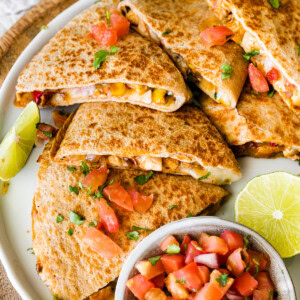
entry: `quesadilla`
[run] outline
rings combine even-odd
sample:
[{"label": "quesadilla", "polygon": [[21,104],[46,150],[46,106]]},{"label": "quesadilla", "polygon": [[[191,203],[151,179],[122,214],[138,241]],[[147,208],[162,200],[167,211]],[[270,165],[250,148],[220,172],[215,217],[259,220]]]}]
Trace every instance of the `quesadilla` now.
[{"label": "quesadilla", "polygon": [[267,94],[254,94],[251,90],[250,84],[247,84],[235,109],[224,108],[207,97],[201,99],[202,106],[205,113],[232,147],[235,154],[239,156],[251,156],[261,158],[266,158],[282,156],[296,160],[300,160],[300,117],[288,108],[277,92],[271,99]]},{"label": "quesadilla", "polygon": [[128,102],[164,111],[175,111],[190,99],[191,94],[184,81],[182,76],[173,63],[159,46],[146,40],[134,32],[130,32],[119,39],[113,49],[114,53],[107,56],[98,68],[94,67],[95,58],[100,56],[102,50],[108,48],[101,45],[92,38],[88,38],[91,31],[91,26],[105,20],[107,13],[116,7],[118,1],[110,0],[104,0],[94,5],[77,16],[53,37],[33,59],[19,76],[16,89],[17,93],[15,104],[22,107],[34,100],[42,107],[50,107],[71,105],[76,103],[104,101]]},{"label": "quesadilla", "polygon": [[209,5],[217,16],[223,21],[224,25],[230,28],[236,35],[232,38],[243,47],[245,51],[251,55],[258,53],[251,58],[261,71],[273,85],[288,106],[299,114],[300,110],[300,40],[299,32],[300,24],[300,0],[279,1],[279,7],[278,8],[275,1],[261,0],[207,0]]},{"label": "quesadilla", "polygon": [[[133,177],[146,173],[135,170],[110,170],[108,182],[113,179],[118,182],[127,190],[134,188],[139,192],[148,195],[153,194],[153,203],[149,210],[143,214],[132,211],[126,211],[109,200],[109,207],[114,210],[120,224],[119,232],[109,233],[105,230],[100,229],[121,248],[122,254],[111,259],[105,258],[95,251],[84,241],[84,237],[91,224],[100,221],[95,204],[98,200],[79,188],[79,183],[84,177],[79,168],[73,169],[67,169],[65,165],[54,163],[49,159],[49,153],[47,149],[40,160],[41,164],[38,175],[38,183],[33,202],[32,215],[33,248],[37,259],[37,270],[42,280],[48,287],[53,295],[60,299],[83,299],[103,288],[118,276],[126,258],[139,242],[152,231],[167,223],[193,215],[198,214],[212,206],[217,206],[224,197],[228,195],[227,191],[220,187],[196,181],[187,176],[177,176],[155,173],[146,184],[140,186]],[[80,225],[70,222],[70,211],[76,212],[85,221]],[[127,238],[132,230],[137,230],[137,240]],[[78,187],[78,194],[69,190],[69,186]]]},{"label": "quesadilla", "polygon": [[[179,0],[162,0],[158,1],[136,0],[125,0],[119,3],[119,8],[131,23],[133,28],[142,35],[161,44],[163,48],[169,55],[183,74],[185,78],[191,80],[202,90],[217,102],[230,107],[235,107],[247,76],[247,64],[242,55],[243,51],[239,46],[232,42],[228,42],[222,46],[210,47],[205,46],[200,36],[201,32],[209,28],[221,24],[218,20],[209,10],[205,0],[191,0],[183,2]],[[231,66],[232,72],[230,77],[222,80],[222,73],[225,71],[221,68],[225,64]]]},{"label": "quesadilla", "polygon": [[59,132],[51,150],[51,157],[56,162],[72,165],[81,165],[82,160],[88,164],[101,164],[106,165],[110,168],[117,168],[150,170],[182,175],[190,175],[197,179],[202,178],[205,182],[217,184],[226,184],[238,180],[241,176],[238,164],[233,154],[216,130],[200,110],[193,106],[186,105],[179,111],[172,113],[164,113],[128,104],[114,103],[86,103],[81,105],[75,113],[71,115]]}]

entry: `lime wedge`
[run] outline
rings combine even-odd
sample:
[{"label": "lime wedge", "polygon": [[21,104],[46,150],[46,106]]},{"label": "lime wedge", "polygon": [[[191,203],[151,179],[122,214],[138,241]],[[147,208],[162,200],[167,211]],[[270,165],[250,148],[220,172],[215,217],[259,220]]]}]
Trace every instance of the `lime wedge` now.
[{"label": "lime wedge", "polygon": [[40,121],[39,108],[35,102],[30,102],[23,111],[16,121],[12,128],[8,132],[0,145],[0,177],[3,181],[7,181],[13,177],[22,169],[26,162],[32,150],[36,137],[36,124]]},{"label": "lime wedge", "polygon": [[235,203],[235,215],[236,221],[249,227],[257,232],[270,242],[283,258],[294,256],[300,252],[300,177],[284,172],[276,172],[259,176],[252,179],[243,189],[239,194]]}]

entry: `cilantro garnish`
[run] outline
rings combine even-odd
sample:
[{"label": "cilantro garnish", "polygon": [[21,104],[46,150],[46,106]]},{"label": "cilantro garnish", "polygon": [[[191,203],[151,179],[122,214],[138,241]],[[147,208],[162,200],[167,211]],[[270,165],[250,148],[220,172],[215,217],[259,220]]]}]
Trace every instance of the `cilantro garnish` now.
[{"label": "cilantro garnish", "polygon": [[106,183],[99,187],[98,186],[98,190],[95,196],[99,199],[100,198],[104,198],[103,193],[104,188],[109,185],[113,183],[114,181],[114,180],[113,178],[110,182],[106,182]]},{"label": "cilantro garnish", "polygon": [[200,181],[204,179],[205,179],[211,175],[211,172],[209,172],[203,176],[199,178],[198,177],[198,181]]},{"label": "cilantro garnish", "polygon": [[244,244],[243,248],[247,248],[249,243],[248,236],[244,236],[243,238]]},{"label": "cilantro garnish", "polygon": [[77,187],[75,186],[73,186],[69,185],[69,191],[72,192],[73,192],[77,195],[79,195],[79,191]]},{"label": "cilantro garnish", "polygon": [[67,170],[73,173],[77,170],[76,169],[75,167],[71,167],[67,166]]},{"label": "cilantro garnish", "polygon": [[215,92],[214,95],[214,99],[217,100],[217,92]]},{"label": "cilantro garnish", "polygon": [[253,276],[255,278],[257,275],[259,271],[259,265],[257,264],[255,264],[255,272]]},{"label": "cilantro garnish", "polygon": [[152,264],[150,265],[155,266],[158,261],[162,256],[154,256],[156,257],[152,257],[147,260]]},{"label": "cilantro garnish", "polygon": [[132,226],[133,231],[134,230],[145,231],[153,231],[151,229],[143,228],[135,226]]},{"label": "cilantro garnish", "polygon": [[258,95],[260,93],[258,92],[257,92],[251,88],[251,94]]},{"label": "cilantro garnish", "polygon": [[183,123],[188,126],[189,126],[191,125],[187,122]]},{"label": "cilantro garnish", "polygon": [[178,205],[173,205],[171,206],[167,209],[172,210],[178,207]]},{"label": "cilantro garnish", "polygon": [[186,283],[186,279],[184,278],[179,278],[181,279],[177,279],[176,282],[177,283],[185,284]]},{"label": "cilantro garnish", "polygon": [[68,233],[69,236],[72,236],[74,232],[75,231],[71,228],[70,228],[67,233]]},{"label": "cilantro garnish", "polygon": [[56,223],[59,223],[63,221],[64,219],[64,217],[60,215],[59,214],[56,218]]},{"label": "cilantro garnish", "polygon": [[187,216],[186,218],[192,217],[191,211]]},{"label": "cilantro garnish", "polygon": [[138,184],[142,185],[148,182],[148,181],[151,177],[153,175],[153,171],[151,171],[146,175],[141,175],[134,177],[134,179]]},{"label": "cilantro garnish", "polygon": [[126,232],[126,236],[131,240],[133,240],[137,241],[139,237],[139,232],[137,231],[129,231],[131,232]]},{"label": "cilantro garnish", "polygon": [[31,254],[35,255],[33,254],[35,254],[33,250],[33,248],[27,248],[27,251],[31,251]]},{"label": "cilantro garnish", "polygon": [[108,50],[103,49],[99,51],[94,54],[95,59],[93,63],[94,68],[97,69],[101,66],[101,64],[106,58],[108,56],[117,52],[118,48],[119,47],[114,46],[110,46],[110,52],[106,51]]},{"label": "cilantro garnish", "polygon": [[106,11],[106,13],[107,23],[110,24],[111,12],[110,11]]},{"label": "cilantro garnish", "polygon": [[201,110],[202,106],[193,96],[192,101],[193,99],[193,104],[200,108]]},{"label": "cilantro garnish", "polygon": [[243,54],[243,56],[245,59],[245,60],[249,61],[251,57],[256,55],[260,54],[260,51],[258,50],[253,50],[249,52]]},{"label": "cilantro garnish", "polygon": [[270,88],[270,91],[267,93],[270,98],[272,98],[275,92],[274,88],[273,87],[272,85]]},{"label": "cilantro garnish", "polygon": [[85,221],[85,218],[79,215],[72,211],[70,211],[70,221],[75,224],[80,225]]},{"label": "cilantro garnish", "polygon": [[83,161],[81,161],[82,165],[81,168],[81,172],[86,176],[90,171],[90,170],[87,164]]},{"label": "cilantro garnish", "polygon": [[47,28],[46,24],[45,26],[44,24],[42,27],[41,25],[41,30],[46,30]]},{"label": "cilantro garnish", "polygon": [[97,227],[98,223],[98,222],[94,220],[88,224],[88,227]]},{"label": "cilantro garnish", "polygon": [[225,287],[228,281],[228,274],[224,273],[226,274],[223,274],[218,278],[215,280],[221,285],[219,286]]},{"label": "cilantro garnish", "polygon": [[201,247],[194,244],[193,243],[193,247],[198,250],[201,251],[203,250]]},{"label": "cilantro garnish", "polygon": [[162,37],[163,36],[170,34],[172,32],[171,29],[170,29],[166,30],[166,31],[162,33]]},{"label": "cilantro garnish", "polygon": [[224,63],[221,67],[224,72],[222,73],[221,78],[223,80],[231,77],[232,69],[231,65],[229,64]]},{"label": "cilantro garnish", "polygon": [[174,244],[170,244],[170,246],[169,244],[165,252],[168,254],[176,254],[180,253],[180,247],[178,245]]},{"label": "cilantro garnish", "polygon": [[279,0],[269,0],[269,2],[273,8],[278,9],[280,5]]}]

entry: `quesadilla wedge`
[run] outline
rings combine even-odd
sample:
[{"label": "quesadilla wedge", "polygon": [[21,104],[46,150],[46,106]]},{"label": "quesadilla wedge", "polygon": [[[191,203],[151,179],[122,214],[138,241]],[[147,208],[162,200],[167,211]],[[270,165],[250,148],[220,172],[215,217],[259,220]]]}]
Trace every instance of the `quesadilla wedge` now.
[{"label": "quesadilla wedge", "polygon": [[[218,206],[221,200],[228,195],[227,191],[220,187],[196,181],[187,176],[176,176],[159,173],[154,174],[146,184],[140,186],[133,177],[146,173],[135,170],[111,170],[106,182],[118,182],[127,190],[135,189],[140,193],[147,195],[153,195],[153,202],[148,211],[142,214],[132,211],[126,211],[114,202],[107,200],[107,207],[113,209],[119,221],[119,232],[109,233],[106,229],[100,228],[101,232],[121,248],[121,254],[108,259],[94,250],[85,240],[87,231],[98,232],[94,226],[98,226],[100,221],[96,204],[100,199],[91,196],[79,187],[79,183],[83,180],[84,176],[79,168],[73,169],[67,169],[65,165],[54,163],[49,159],[49,154],[46,150],[40,160],[41,164],[38,175],[38,183],[33,202],[32,215],[33,248],[37,259],[37,270],[42,280],[48,287],[53,295],[59,299],[83,299],[103,288],[118,276],[126,258],[141,240],[154,230],[170,222],[200,213],[210,207]],[[70,211],[77,214],[80,218],[70,220]],[[70,192],[70,187],[77,188],[79,193]]]},{"label": "quesadilla wedge", "polygon": [[[230,107],[235,107],[247,75],[247,64],[242,55],[243,51],[240,47],[232,42],[228,42],[222,46],[210,47],[205,46],[200,36],[201,32],[220,23],[216,17],[209,10],[205,0],[191,0],[183,2],[179,0],[161,0],[157,1],[137,0],[125,0],[119,3],[119,8],[131,23],[134,29],[144,36],[161,44],[164,49],[169,55],[183,74],[185,78],[193,81],[196,85],[217,102]],[[225,64],[231,66],[232,70],[231,76],[225,79],[221,79],[224,71],[221,67]]]},{"label": "quesadilla wedge", "polygon": [[95,69],[94,62],[98,59],[102,60],[101,53],[102,49],[110,51],[108,47],[102,46],[93,38],[89,37],[92,25],[100,23],[106,18],[107,12],[116,8],[118,1],[110,0],[104,0],[94,5],[77,16],[53,37],[49,42],[32,60],[18,78],[16,99],[15,104],[19,106],[24,106],[32,100],[36,101],[40,107],[50,107],[71,105],[76,103],[102,101],[130,102],[134,104],[140,105],[163,111],[175,111],[190,99],[191,94],[184,81],[182,76],[173,63],[159,46],[146,40],[134,32],[130,32],[119,39],[110,54]]},{"label": "quesadilla wedge", "polygon": [[209,5],[217,16],[223,21],[224,25],[228,27],[235,33],[234,40],[242,46],[247,53],[254,54],[253,51],[257,51],[260,54],[252,56],[252,61],[257,64],[258,68],[274,87],[288,106],[299,114],[300,110],[300,37],[299,33],[300,23],[299,15],[300,13],[300,0],[279,1],[279,7],[267,0],[261,0],[257,1],[249,0],[207,0]]},{"label": "quesadilla wedge", "polygon": [[237,106],[235,109],[228,109],[217,104],[206,96],[201,99],[202,106],[205,113],[232,147],[235,154],[239,156],[251,156],[261,158],[268,158],[282,156],[296,160],[300,160],[300,118],[291,110],[286,105],[277,92],[271,99],[266,93],[255,95],[251,90],[249,82],[244,88]]},{"label": "quesadilla wedge", "polygon": [[182,175],[190,175],[197,179],[202,178],[205,182],[217,184],[226,184],[238,180],[241,176],[238,164],[233,154],[216,130],[200,110],[193,106],[186,105],[179,111],[172,113],[164,113],[128,104],[114,103],[86,103],[81,105],[75,113],[71,115],[59,132],[51,150],[51,157],[56,162],[72,165],[81,165],[82,160],[88,164],[104,164],[111,168],[122,168],[150,170]]}]

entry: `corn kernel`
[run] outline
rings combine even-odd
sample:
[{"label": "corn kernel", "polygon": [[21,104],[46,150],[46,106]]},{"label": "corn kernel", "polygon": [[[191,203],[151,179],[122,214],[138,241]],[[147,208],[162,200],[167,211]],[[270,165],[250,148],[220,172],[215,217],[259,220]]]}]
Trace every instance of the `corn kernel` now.
[{"label": "corn kernel", "polygon": [[126,91],[126,87],[125,84],[121,83],[112,83],[110,88],[111,92],[111,95],[114,96],[122,96],[124,95]]}]

